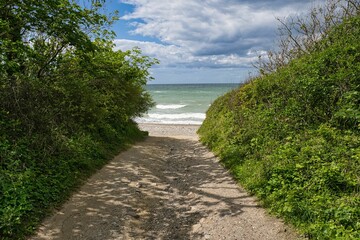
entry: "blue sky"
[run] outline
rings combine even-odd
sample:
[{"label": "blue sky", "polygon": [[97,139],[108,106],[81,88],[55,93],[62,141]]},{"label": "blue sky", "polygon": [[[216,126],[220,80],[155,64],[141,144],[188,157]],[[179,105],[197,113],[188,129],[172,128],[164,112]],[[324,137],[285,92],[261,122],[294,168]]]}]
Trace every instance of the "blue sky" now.
[{"label": "blue sky", "polygon": [[275,41],[277,25],[276,17],[282,18],[306,12],[312,7],[324,1],[316,0],[211,0],[174,0],[170,1],[156,0],[108,0],[105,5],[108,12],[119,10],[120,20],[112,26],[117,35],[115,41],[116,49],[126,50],[136,47],[140,47],[144,55],[154,57],[160,60],[160,64],[152,68],[151,72],[155,80],[150,83],[238,83],[243,81],[250,75],[256,74],[256,70],[251,66],[257,57],[275,46]]}]

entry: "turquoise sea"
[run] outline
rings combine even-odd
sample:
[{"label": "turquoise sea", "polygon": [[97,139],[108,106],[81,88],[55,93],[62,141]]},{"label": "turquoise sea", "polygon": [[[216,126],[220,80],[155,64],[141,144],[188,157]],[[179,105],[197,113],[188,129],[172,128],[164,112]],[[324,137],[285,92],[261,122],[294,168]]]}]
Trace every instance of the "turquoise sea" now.
[{"label": "turquoise sea", "polygon": [[148,85],[147,88],[157,105],[141,118],[137,118],[136,121],[142,123],[176,124],[201,124],[205,118],[205,113],[214,100],[218,97],[231,90],[240,86],[240,84],[235,84],[230,84],[160,84]]}]

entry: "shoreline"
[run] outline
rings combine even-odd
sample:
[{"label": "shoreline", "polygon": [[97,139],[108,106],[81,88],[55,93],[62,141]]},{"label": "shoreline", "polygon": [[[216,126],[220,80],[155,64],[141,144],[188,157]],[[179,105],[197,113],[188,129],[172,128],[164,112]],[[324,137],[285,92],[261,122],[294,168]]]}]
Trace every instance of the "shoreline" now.
[{"label": "shoreline", "polygon": [[171,137],[176,138],[189,139],[198,140],[197,130],[199,129],[201,125],[189,124],[168,124],[148,123],[137,123],[139,127],[142,131],[146,131],[149,132],[149,136],[162,137]]}]

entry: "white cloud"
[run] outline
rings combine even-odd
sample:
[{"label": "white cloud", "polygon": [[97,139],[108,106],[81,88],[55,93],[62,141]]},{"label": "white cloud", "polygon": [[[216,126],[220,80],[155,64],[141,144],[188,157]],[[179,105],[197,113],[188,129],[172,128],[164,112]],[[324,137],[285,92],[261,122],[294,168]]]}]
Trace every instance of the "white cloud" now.
[{"label": "white cloud", "polygon": [[161,60],[162,64],[167,65],[171,64],[173,62],[180,62],[184,59],[188,59],[191,56],[183,51],[180,47],[173,45],[167,45],[159,44],[154,42],[150,42],[138,41],[122,39],[116,39],[114,42],[116,45],[115,49],[125,50],[129,50],[135,47],[139,47],[142,50],[143,54],[149,56],[157,58]]},{"label": "white cloud", "polygon": [[185,1],[181,0],[166,1],[160,0],[125,0],[126,3],[135,5],[135,11],[122,17],[125,20],[132,20],[141,19],[142,21],[137,23],[132,33],[135,34],[158,38],[164,43],[179,46],[184,49],[195,55],[206,55],[234,53],[243,54],[249,49],[256,46],[257,48],[264,49],[269,48],[272,43],[267,41],[274,36],[274,32],[276,28],[276,23],[275,16],[283,17],[293,14],[309,7],[307,3],[312,1],[304,1],[300,4],[294,1],[260,1],[210,0],[205,1],[201,0],[189,0]]},{"label": "white cloud", "polygon": [[247,56],[241,56],[234,54],[229,54],[198,56],[194,55],[189,51],[178,46],[172,45],[167,45],[151,42],[138,41],[121,39],[116,39],[114,42],[116,45],[115,49],[119,49],[124,51],[129,50],[135,47],[139,47],[144,55],[156,58],[160,61],[162,67],[181,67],[198,68],[209,67],[213,68],[246,67],[251,67],[251,62],[258,56],[254,53],[252,57],[249,53]]},{"label": "white cloud", "polygon": [[152,74],[156,79],[151,83],[155,84],[174,83],[235,83],[240,83],[244,81],[249,75],[249,69],[239,68],[197,68],[195,69],[183,68],[155,68],[152,70]]},{"label": "white cloud", "polygon": [[157,58],[161,63],[160,68],[170,67],[185,68],[224,68],[228,69],[235,68],[244,68],[251,69],[251,63],[256,60],[258,55],[273,47],[277,24],[276,17],[284,17],[307,10],[319,0],[264,0],[260,1],[246,0],[178,0],[167,1],[159,0],[120,0],[121,2],[134,5],[134,11],[121,17],[122,20],[128,21],[134,26],[132,34],[159,39],[158,43],[120,39],[115,41],[118,49],[126,50],[136,46],[141,48],[144,54]]}]

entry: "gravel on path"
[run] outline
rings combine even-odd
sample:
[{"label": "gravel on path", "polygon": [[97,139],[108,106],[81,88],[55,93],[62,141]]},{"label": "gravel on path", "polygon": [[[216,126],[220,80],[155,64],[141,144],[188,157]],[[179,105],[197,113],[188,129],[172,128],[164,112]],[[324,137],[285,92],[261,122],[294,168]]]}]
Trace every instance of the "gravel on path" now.
[{"label": "gravel on path", "polygon": [[96,240],[115,239],[207,239],[282,240],[301,239],[294,231],[280,220],[270,216],[260,207],[255,198],[251,196],[238,186],[229,174],[218,162],[216,157],[198,142],[196,132],[199,126],[191,125],[185,126],[141,124],[141,129],[149,131],[150,135],[145,141],[138,143],[127,151],[121,153],[102,169],[92,176],[88,181],[57,213],[45,220],[35,236],[31,238],[35,240],[50,239],[92,239]]}]

